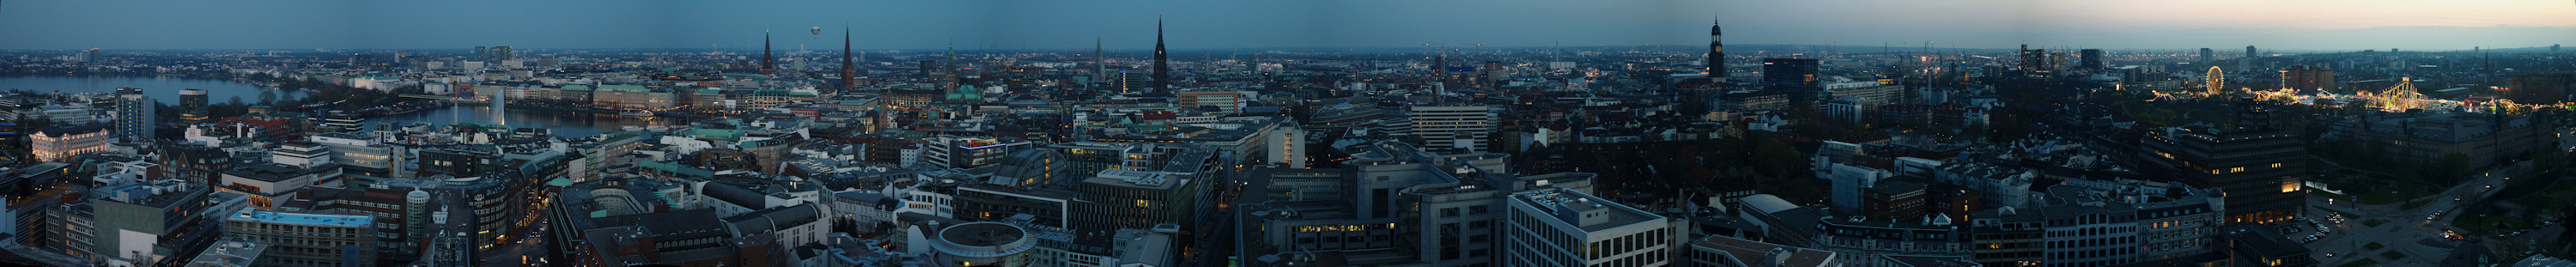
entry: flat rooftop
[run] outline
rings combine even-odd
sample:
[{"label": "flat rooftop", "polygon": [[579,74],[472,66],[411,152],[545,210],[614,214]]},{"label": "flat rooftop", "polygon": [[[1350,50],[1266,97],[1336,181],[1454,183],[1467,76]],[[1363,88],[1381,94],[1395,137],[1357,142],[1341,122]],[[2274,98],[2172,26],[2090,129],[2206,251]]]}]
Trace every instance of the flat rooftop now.
[{"label": "flat rooftop", "polygon": [[[1512,196],[1515,201],[1522,201],[1557,216],[1547,216],[1576,226],[1585,232],[1594,232],[1647,222],[1663,217],[1597,197],[1566,189],[1555,189],[1516,194]],[[1596,223],[1586,223],[1578,215],[1572,216],[1566,215],[1587,213],[1600,210],[1606,218]]]},{"label": "flat rooftop", "polygon": [[286,213],[257,210],[253,208],[246,208],[233,216],[226,219],[230,221],[248,221],[266,223],[329,227],[371,227],[374,218],[367,216],[296,213]]},{"label": "flat rooftop", "polygon": [[[1770,252],[1778,251],[1786,252],[1779,266],[1823,266],[1829,263],[1836,253],[1828,251],[1794,247],[1760,242],[1724,236],[1710,236],[1690,245],[1696,248],[1705,248],[1732,255],[1732,259],[1757,260],[1769,259]],[[1760,262],[1744,262],[1759,266]]]}]

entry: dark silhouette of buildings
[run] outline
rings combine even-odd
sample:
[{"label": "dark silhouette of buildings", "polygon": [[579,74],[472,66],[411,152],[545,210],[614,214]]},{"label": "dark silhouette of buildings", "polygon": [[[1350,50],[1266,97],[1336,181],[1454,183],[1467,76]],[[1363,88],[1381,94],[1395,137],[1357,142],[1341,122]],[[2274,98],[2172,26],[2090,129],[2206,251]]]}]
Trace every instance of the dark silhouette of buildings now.
[{"label": "dark silhouette of buildings", "polygon": [[2576,73],[2559,72],[2554,73],[2517,74],[2509,77],[2506,88],[2511,89],[2506,94],[2506,98],[2517,103],[2530,103],[2537,104],[2558,103],[2570,100],[2569,94],[2576,91]]},{"label": "dark silhouette of buildings", "polygon": [[2192,125],[2151,130],[2142,142],[2144,155],[2138,156],[2148,162],[2142,166],[2153,177],[2172,177],[2197,188],[2215,188],[2223,191],[2224,221],[2228,223],[2266,223],[2302,217],[2306,199],[2299,184],[2305,176],[2306,150],[2298,132],[2273,127],[2270,113],[2264,105],[2248,97],[2239,100],[2236,122],[2232,127],[2216,125]]},{"label": "dark silhouette of buildings", "polygon": [[1762,83],[1767,90],[1772,90],[1788,94],[1793,107],[1801,107],[1812,106],[1824,93],[1818,78],[1819,66],[1819,60],[1813,59],[1766,58],[1763,62],[1763,78]]},{"label": "dark silhouette of buildings", "polygon": [[2199,57],[2195,64],[2200,65],[2206,65],[2210,64],[2213,60],[2213,56],[2214,50],[2210,48],[2201,48]]},{"label": "dark silhouette of buildings", "polygon": [[2077,68],[2090,71],[2099,71],[2105,67],[2102,58],[2105,52],[2101,49],[2081,49],[2079,56],[2079,64]]},{"label": "dark silhouette of buildings", "polygon": [[2335,71],[2325,65],[2297,65],[2284,70],[2281,78],[2283,87],[2302,93],[2311,93],[2335,90],[2338,84],[2335,77]]}]

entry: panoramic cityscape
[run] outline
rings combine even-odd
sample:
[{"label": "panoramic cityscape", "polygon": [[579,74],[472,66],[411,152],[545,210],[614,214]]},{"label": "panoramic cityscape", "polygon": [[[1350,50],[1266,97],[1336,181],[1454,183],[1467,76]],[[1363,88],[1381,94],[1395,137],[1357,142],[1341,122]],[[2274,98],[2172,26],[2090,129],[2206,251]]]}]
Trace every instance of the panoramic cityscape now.
[{"label": "panoramic cityscape", "polygon": [[0,217],[0,266],[1546,266],[1919,267],[1952,266],[2576,266],[2575,218],[2576,80],[2576,3],[2561,1],[1884,1],[1139,1],[405,2],[240,1],[0,2]]}]

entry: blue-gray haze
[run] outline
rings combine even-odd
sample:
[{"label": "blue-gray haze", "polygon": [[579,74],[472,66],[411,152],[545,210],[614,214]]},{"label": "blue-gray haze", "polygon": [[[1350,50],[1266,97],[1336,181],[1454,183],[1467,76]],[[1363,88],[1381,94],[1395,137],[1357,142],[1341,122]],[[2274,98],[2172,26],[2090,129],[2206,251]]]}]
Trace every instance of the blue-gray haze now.
[{"label": "blue-gray haze", "polygon": [[[1088,49],[1100,37],[1113,49],[1150,48],[1156,17],[1166,19],[1173,49],[1368,47],[1421,47],[1424,43],[1483,44],[1493,46],[1703,45],[1708,22],[1724,20],[1730,44],[1834,44],[1999,48],[2017,45],[2126,49],[2231,48],[2247,45],[2296,50],[2356,50],[2360,49],[2463,50],[2469,47],[2535,47],[2576,40],[2576,5],[2566,0],[2417,1],[2413,0],[1730,0],[1701,1],[1643,0],[1589,1],[1555,0],[1367,0],[1182,1],[1168,0],[1034,1],[946,0],[916,1],[362,1],[274,0],[200,1],[18,1],[0,2],[0,49],[461,49],[474,46],[508,45],[529,49],[620,48],[739,49],[757,47],[763,30],[774,31],[779,49],[828,49],[838,46],[837,34],[845,24],[859,33],[861,49],[939,49],[953,44],[962,49]],[[825,35],[809,34],[811,27],[826,27]]]}]

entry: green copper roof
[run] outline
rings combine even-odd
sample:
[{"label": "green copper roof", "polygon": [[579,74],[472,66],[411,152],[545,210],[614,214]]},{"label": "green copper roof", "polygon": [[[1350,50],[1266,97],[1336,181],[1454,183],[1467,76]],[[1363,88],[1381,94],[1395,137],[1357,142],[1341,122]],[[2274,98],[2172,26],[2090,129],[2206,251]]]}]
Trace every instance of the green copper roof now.
[{"label": "green copper roof", "polygon": [[598,90],[603,91],[639,92],[650,92],[650,89],[639,85],[602,85],[598,86]]}]

